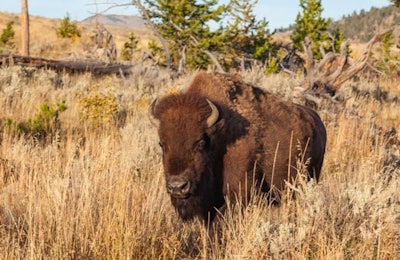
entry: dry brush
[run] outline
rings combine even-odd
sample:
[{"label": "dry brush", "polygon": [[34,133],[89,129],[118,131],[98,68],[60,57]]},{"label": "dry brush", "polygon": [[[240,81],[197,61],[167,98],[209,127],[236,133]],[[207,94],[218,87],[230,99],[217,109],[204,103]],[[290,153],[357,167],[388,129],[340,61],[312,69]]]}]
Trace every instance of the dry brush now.
[{"label": "dry brush", "polygon": [[[0,69],[0,258],[77,258],[178,259],[183,258],[210,259],[291,259],[304,258],[327,259],[395,259],[400,257],[400,202],[399,141],[395,133],[389,140],[385,131],[394,127],[398,132],[400,124],[400,112],[393,103],[380,102],[370,98],[348,96],[346,107],[335,114],[320,110],[328,132],[327,152],[319,183],[298,181],[298,185],[289,187],[280,207],[267,205],[262,198],[255,198],[247,208],[242,210],[239,205],[232,205],[224,216],[220,243],[213,243],[200,223],[195,221],[185,225],[181,224],[166,195],[156,131],[148,120],[147,109],[152,99],[162,92],[174,91],[186,82],[187,78],[171,81],[160,75],[150,77],[133,74],[128,78],[107,77],[99,78],[87,74],[71,76],[66,74],[57,75],[45,70],[28,72],[16,67]],[[67,109],[59,115],[60,126],[51,139],[40,142],[28,136],[14,134],[4,127],[7,120],[22,121],[33,117],[42,103],[54,104],[64,99]],[[109,119],[101,124],[92,124],[82,116],[80,104],[83,96],[96,92],[114,96],[119,111],[125,111],[125,119],[122,124]],[[293,98],[292,92],[297,83],[296,79],[280,75],[270,77],[258,76],[258,85],[288,98]],[[396,83],[388,81],[378,83],[395,93]]]}]

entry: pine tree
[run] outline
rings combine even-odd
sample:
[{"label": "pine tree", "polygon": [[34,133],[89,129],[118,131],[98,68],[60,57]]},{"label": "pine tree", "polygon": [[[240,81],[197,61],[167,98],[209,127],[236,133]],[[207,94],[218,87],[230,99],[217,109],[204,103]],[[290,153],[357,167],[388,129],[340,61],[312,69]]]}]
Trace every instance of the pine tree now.
[{"label": "pine tree", "polygon": [[71,19],[69,14],[68,12],[62,21],[60,26],[56,31],[57,36],[61,37],[62,38],[70,38],[75,39],[73,38],[78,38],[82,35],[81,34],[76,22],[71,21]]},{"label": "pine tree", "polygon": [[132,60],[132,56],[135,50],[137,49],[138,41],[136,37],[134,32],[131,32],[128,38],[128,41],[124,43],[123,48],[121,52],[121,58],[124,60],[130,61]]},{"label": "pine tree", "polygon": [[381,42],[381,56],[378,60],[376,64],[376,66],[379,70],[383,72],[388,76],[394,76],[398,73],[399,69],[399,65],[400,57],[394,53],[391,52],[391,50],[394,44],[395,44],[393,32],[391,31],[383,35]]},{"label": "pine tree", "polygon": [[269,52],[273,49],[272,36],[268,34],[268,23],[265,19],[261,20],[257,20],[253,11],[259,0],[231,0],[229,7],[228,13],[230,17],[228,21],[225,34],[225,38],[227,53],[234,57],[239,57],[259,60],[264,62],[267,59]]},{"label": "pine tree", "polygon": [[296,19],[294,31],[291,37],[293,44],[295,49],[303,51],[303,42],[307,36],[313,44],[313,52],[314,58],[318,59],[322,58],[322,54],[320,51],[320,45],[327,51],[331,50],[331,45],[323,45],[323,43],[329,39],[329,35],[327,33],[328,26],[331,22],[330,19],[326,19],[322,18],[322,14],[323,10],[320,0],[300,0],[300,6],[303,12],[298,14]]},{"label": "pine tree", "polygon": [[220,39],[221,31],[219,30],[212,31],[209,24],[219,22],[225,9],[224,5],[217,6],[218,0],[206,0],[202,1],[190,0],[173,1],[171,0],[143,0],[143,5],[136,0],[141,6],[139,8],[142,12],[146,12],[145,16],[149,18],[157,30],[166,41],[173,61],[173,65],[177,70],[182,70],[186,67],[195,68],[205,68],[211,61],[213,51],[218,51],[222,49],[223,43]]},{"label": "pine tree", "polygon": [[[0,36],[0,47],[4,47],[7,49],[13,49],[15,46],[14,40],[15,32],[13,28],[13,24],[12,22],[8,22],[5,29],[3,29],[3,31],[1,35]],[[0,50],[1,53],[4,50]]]}]

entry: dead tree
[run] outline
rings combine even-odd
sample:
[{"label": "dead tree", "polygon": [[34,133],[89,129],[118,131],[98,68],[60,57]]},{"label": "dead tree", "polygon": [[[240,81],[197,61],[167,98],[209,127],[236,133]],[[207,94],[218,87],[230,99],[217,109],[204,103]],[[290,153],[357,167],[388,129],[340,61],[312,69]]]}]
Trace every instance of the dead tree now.
[{"label": "dead tree", "polygon": [[29,30],[29,21],[28,4],[28,0],[21,0],[21,17],[20,15],[21,23],[21,55],[28,56],[29,56],[30,52],[29,50],[29,46],[30,38],[29,40],[30,35]]},{"label": "dead tree", "polygon": [[95,57],[99,59],[109,63],[114,62],[117,60],[117,53],[116,46],[114,42],[112,34],[103,26],[105,25],[97,24],[96,25],[96,29],[92,31],[94,34],[93,39],[95,47],[93,48],[92,53]]},{"label": "dead tree", "polygon": [[370,56],[373,45],[381,39],[383,35],[389,32],[389,30],[376,34],[368,43],[366,48],[358,59],[352,59],[348,54],[348,40],[342,43],[340,53],[335,53],[331,52],[324,54],[323,58],[318,62],[313,58],[312,45],[309,39],[307,37],[304,43],[304,53],[298,53],[304,63],[305,71],[306,75],[304,85],[304,98],[308,101],[319,104],[321,102],[320,97],[322,96],[330,98],[333,97],[342,84],[364,69]]},{"label": "dead tree", "polygon": [[84,73],[89,72],[95,75],[106,75],[111,74],[124,75],[128,75],[132,73],[132,65],[128,65],[115,63],[108,63],[100,61],[82,60],[70,61],[72,60],[57,60],[38,57],[24,56],[8,54],[0,54],[0,68],[10,66],[16,65],[24,67],[41,68],[50,69],[54,70],[58,72],[77,73]]},{"label": "dead tree", "polygon": [[147,26],[149,26],[152,31],[159,40],[161,43],[165,52],[166,56],[166,62],[168,71],[171,67],[171,56],[170,51],[168,45],[166,41],[159,32],[155,26],[151,21],[150,16],[148,12],[142,4],[140,0],[132,0],[132,5],[136,6],[141,13],[142,17],[145,21]]}]

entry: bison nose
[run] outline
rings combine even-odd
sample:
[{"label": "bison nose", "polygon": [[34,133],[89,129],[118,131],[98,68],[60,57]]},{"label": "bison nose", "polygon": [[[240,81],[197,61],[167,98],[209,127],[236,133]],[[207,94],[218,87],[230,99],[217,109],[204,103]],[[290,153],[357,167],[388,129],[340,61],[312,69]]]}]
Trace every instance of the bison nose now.
[{"label": "bison nose", "polygon": [[167,186],[167,190],[170,195],[177,198],[188,198],[191,186],[191,185],[190,181],[176,178],[177,179],[172,179],[168,181]]}]

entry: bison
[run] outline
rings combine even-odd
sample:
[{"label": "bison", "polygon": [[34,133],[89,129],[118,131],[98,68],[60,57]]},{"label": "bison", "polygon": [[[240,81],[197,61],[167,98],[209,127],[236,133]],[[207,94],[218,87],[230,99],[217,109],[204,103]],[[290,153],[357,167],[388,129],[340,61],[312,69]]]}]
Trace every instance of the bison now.
[{"label": "bison", "polygon": [[186,90],[181,93],[168,95],[152,103],[150,110],[152,120],[157,125],[162,155],[167,191],[170,195],[172,203],[181,218],[186,221],[198,216],[207,222],[213,220],[219,209],[224,207],[226,198],[239,199],[245,203],[249,202],[252,187],[266,194],[271,198],[279,201],[279,193],[284,187],[285,181],[293,181],[297,176],[296,161],[299,155],[308,160],[307,167],[309,178],[319,179],[324,157],[326,141],[326,130],[319,116],[310,108],[281,100],[273,95],[242,81],[239,76],[224,74],[199,72],[194,77]]}]

